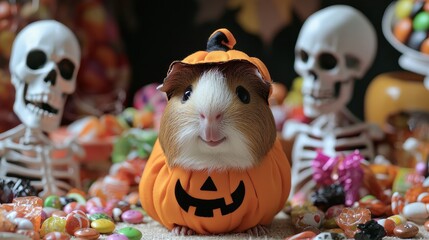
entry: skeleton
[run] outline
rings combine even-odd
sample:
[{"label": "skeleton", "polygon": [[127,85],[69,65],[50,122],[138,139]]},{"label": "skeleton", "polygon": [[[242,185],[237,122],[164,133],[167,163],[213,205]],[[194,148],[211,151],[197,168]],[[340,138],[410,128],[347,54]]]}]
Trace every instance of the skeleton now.
[{"label": "skeleton", "polygon": [[316,188],[316,184],[312,179],[312,162],[317,154],[317,150],[322,150],[325,155],[336,156],[339,152],[348,153],[358,149],[365,159],[372,160],[375,155],[375,148],[372,141],[383,137],[382,131],[371,125],[362,122],[351,113],[346,107],[351,98],[354,87],[354,81],[362,77],[370,66],[374,58],[377,43],[374,29],[368,20],[359,12],[352,7],[341,5],[335,5],[318,11],[307,19],[302,28],[295,47],[296,55],[294,67],[297,72],[303,79],[302,89],[304,114],[314,120],[309,124],[300,123],[290,120],[284,124],[282,135],[285,139],[294,140],[292,151],[292,182],[291,197],[299,192],[305,196]]},{"label": "skeleton", "polygon": [[12,179],[21,178],[27,178],[31,180],[31,185],[37,189],[40,197],[45,197],[51,194],[61,195],[66,193],[71,187],[80,187],[79,164],[74,160],[74,156],[82,153],[81,149],[73,140],[60,144],[54,144],[48,136],[48,134],[59,127],[67,96],[74,92],[76,84],[76,77],[80,63],[80,47],[74,34],[64,25],[54,20],[42,20],[31,23],[19,32],[13,44],[10,62],[11,81],[15,88],[14,113],[21,119],[22,124],[12,129],[0,134],[0,178]]}]

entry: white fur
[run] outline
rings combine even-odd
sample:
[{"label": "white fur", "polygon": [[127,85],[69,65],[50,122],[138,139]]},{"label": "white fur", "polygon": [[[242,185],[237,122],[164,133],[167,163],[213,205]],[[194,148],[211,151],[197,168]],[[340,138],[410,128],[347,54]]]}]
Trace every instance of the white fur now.
[{"label": "white fur", "polygon": [[[188,169],[199,170],[207,170],[244,169],[251,167],[256,161],[252,156],[247,142],[247,138],[236,128],[238,122],[232,122],[226,111],[234,101],[239,101],[236,96],[235,92],[231,92],[226,83],[225,78],[219,70],[211,70],[203,74],[198,82],[193,87],[193,93],[186,103],[188,106],[185,115],[190,119],[181,126],[176,138],[178,143],[180,143],[179,156],[174,163]],[[219,126],[221,134],[227,140],[215,147],[210,147],[200,139],[199,134],[202,128],[199,117],[201,112],[207,114],[221,112],[224,114]]]}]

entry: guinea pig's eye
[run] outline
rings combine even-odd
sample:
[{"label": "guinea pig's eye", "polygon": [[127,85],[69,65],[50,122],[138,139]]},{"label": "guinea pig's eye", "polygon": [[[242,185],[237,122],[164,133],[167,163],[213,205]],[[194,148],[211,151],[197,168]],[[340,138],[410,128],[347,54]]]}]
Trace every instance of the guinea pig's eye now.
[{"label": "guinea pig's eye", "polygon": [[248,104],[250,101],[250,95],[248,91],[243,87],[242,86],[238,86],[236,89],[236,93],[241,102],[245,103],[243,104]]},{"label": "guinea pig's eye", "polygon": [[185,90],[184,94],[182,98],[182,102],[186,102],[189,98],[191,96],[192,90],[192,86],[188,86]]}]

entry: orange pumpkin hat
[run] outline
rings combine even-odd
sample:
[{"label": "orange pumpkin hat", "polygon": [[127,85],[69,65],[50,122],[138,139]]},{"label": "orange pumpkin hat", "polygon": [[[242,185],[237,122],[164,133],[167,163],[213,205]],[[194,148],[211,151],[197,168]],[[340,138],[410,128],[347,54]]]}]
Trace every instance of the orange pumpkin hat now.
[{"label": "orange pumpkin hat", "polygon": [[225,28],[221,28],[213,32],[209,38],[207,43],[207,47],[206,51],[198,51],[190,55],[181,61],[176,61],[171,64],[169,71],[170,73],[175,63],[181,63],[194,65],[195,64],[220,63],[224,63],[230,61],[247,61],[255,65],[265,81],[272,84],[272,81],[268,69],[262,61],[255,57],[250,57],[245,53],[241,51],[235,50],[233,48],[237,41],[229,30]]}]

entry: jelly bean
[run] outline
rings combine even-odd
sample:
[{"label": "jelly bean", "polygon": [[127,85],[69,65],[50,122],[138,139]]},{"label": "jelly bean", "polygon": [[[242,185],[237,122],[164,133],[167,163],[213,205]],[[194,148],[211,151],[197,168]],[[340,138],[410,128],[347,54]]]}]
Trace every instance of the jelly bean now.
[{"label": "jelly bean", "polygon": [[406,17],[410,15],[413,7],[413,0],[399,0],[395,6],[395,17],[399,19],[405,18]]},{"label": "jelly bean", "polygon": [[407,204],[403,207],[403,211],[402,215],[408,220],[415,221],[413,222],[419,223],[423,223],[429,216],[429,204],[425,204],[420,202],[415,202]]},{"label": "jelly bean", "polygon": [[47,197],[44,202],[44,207],[50,207],[58,209],[61,209],[62,205],[60,199],[60,197],[56,195],[51,195]]},{"label": "jelly bean", "polygon": [[109,233],[113,232],[115,228],[115,224],[111,221],[107,219],[98,219],[91,222],[91,227],[97,230],[98,232],[103,233]]},{"label": "jelly bean", "polygon": [[429,29],[429,13],[423,11],[423,12],[418,13],[413,20],[413,29],[416,31],[425,31]]},{"label": "jelly bean", "polygon": [[43,239],[44,240],[69,240],[70,238],[71,237],[67,234],[62,232],[49,232],[51,233],[46,234]]},{"label": "jelly bean", "polygon": [[83,228],[74,232],[74,235],[76,238],[80,238],[88,240],[95,240],[99,238],[100,236],[100,234],[96,229],[92,228]]},{"label": "jelly bean", "polygon": [[109,235],[107,238],[107,240],[128,240],[129,238],[122,234],[116,233],[115,234]]},{"label": "jelly bean", "polygon": [[142,222],[143,220],[143,215],[140,211],[136,210],[128,210],[124,212],[123,212],[121,216],[122,220],[127,223],[137,224]]},{"label": "jelly bean", "polygon": [[75,210],[73,211],[67,215],[66,220],[65,228],[66,232],[72,235],[73,235],[76,230],[83,228],[87,228],[90,226],[90,222],[88,218],[84,212],[80,210]]},{"label": "jelly bean", "polygon": [[140,240],[142,237],[142,233],[137,229],[133,227],[125,227],[118,230],[118,233],[121,234],[125,235],[129,240]]},{"label": "jelly bean", "polygon": [[412,238],[416,236],[419,231],[419,228],[414,224],[410,222],[406,222],[408,223],[401,224],[395,227],[394,231],[394,235],[400,238]]},{"label": "jelly bean", "polygon": [[394,215],[385,219],[381,219],[377,220],[377,223],[384,227],[385,230],[387,235],[390,236],[394,235],[394,231],[393,233],[395,227],[406,222],[407,221],[403,216],[399,215]]}]

